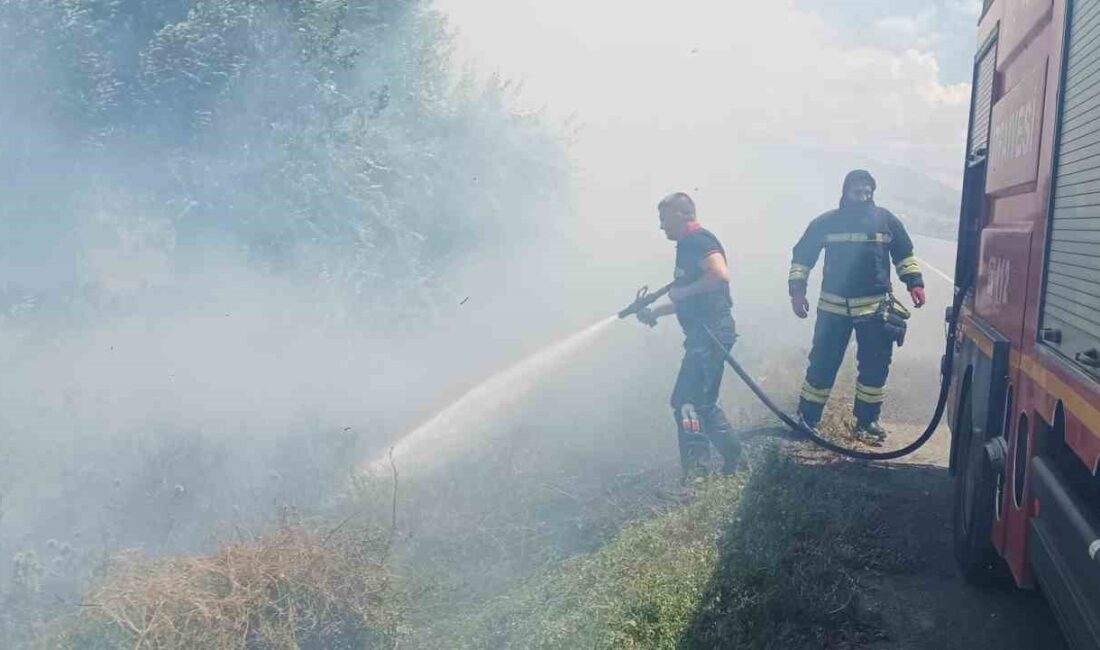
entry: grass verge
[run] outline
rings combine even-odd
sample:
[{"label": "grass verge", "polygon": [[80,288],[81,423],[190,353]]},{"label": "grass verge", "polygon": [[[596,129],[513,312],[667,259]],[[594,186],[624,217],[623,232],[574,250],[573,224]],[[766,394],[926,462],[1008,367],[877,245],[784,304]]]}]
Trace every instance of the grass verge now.
[{"label": "grass verge", "polygon": [[477,611],[440,622],[415,645],[420,647],[545,649],[550,648],[854,648],[885,637],[883,621],[863,603],[865,577],[878,572],[905,572],[917,561],[900,540],[890,538],[882,509],[890,500],[885,488],[868,482],[851,464],[802,465],[769,446],[745,476],[715,479],[697,486],[692,499],[683,507],[630,526],[599,551],[572,559],[535,577],[521,587]]},{"label": "grass verge", "polygon": [[495,649],[743,649],[856,648],[888,638],[879,609],[867,601],[869,576],[909,571],[919,561],[892,509],[892,483],[884,474],[906,471],[882,467],[876,474],[855,463],[798,463],[769,442],[752,451],[752,469],[737,476],[701,481],[683,495],[682,504],[629,525],[600,548],[519,578],[514,587],[498,597],[455,601],[446,609],[431,605],[391,577],[386,564],[391,538],[383,531],[310,532],[299,525],[287,525],[260,539],[223,545],[215,555],[154,559],[125,554],[107,566],[79,614],[58,624],[45,647],[90,650],[133,648],[188,650],[212,648],[321,650],[402,648]]}]

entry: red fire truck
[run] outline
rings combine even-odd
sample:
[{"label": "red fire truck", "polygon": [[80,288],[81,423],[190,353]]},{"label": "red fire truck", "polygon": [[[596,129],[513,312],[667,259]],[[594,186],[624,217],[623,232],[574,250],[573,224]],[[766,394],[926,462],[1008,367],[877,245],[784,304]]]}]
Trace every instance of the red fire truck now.
[{"label": "red fire truck", "polygon": [[1100,0],[985,0],[978,34],[955,276],[958,296],[949,318],[957,318],[953,365],[956,373],[949,402],[952,433],[951,468],[955,481],[955,553],[966,577],[978,582],[1007,567],[1018,586],[1043,589],[1073,648],[1100,649],[1100,268]]}]

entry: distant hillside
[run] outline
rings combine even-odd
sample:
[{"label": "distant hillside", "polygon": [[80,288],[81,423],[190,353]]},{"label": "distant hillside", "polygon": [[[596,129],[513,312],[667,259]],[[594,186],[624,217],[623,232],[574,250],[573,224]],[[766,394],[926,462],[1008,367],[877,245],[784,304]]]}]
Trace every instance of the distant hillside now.
[{"label": "distant hillside", "polygon": [[914,170],[887,165],[874,164],[881,189],[878,198],[879,203],[895,211],[913,233],[944,239],[954,240],[957,234],[960,192]]},{"label": "distant hillside", "polygon": [[730,188],[713,188],[719,193],[724,189],[736,191],[737,203],[747,202],[753,210],[768,217],[768,221],[793,219],[786,225],[799,230],[813,217],[836,205],[844,175],[854,168],[865,168],[875,176],[878,186],[876,202],[898,214],[913,233],[952,240],[956,236],[960,191],[911,168],[879,162],[848,153],[788,145],[740,145],[736,147],[738,159],[729,175],[719,181],[731,184]]}]

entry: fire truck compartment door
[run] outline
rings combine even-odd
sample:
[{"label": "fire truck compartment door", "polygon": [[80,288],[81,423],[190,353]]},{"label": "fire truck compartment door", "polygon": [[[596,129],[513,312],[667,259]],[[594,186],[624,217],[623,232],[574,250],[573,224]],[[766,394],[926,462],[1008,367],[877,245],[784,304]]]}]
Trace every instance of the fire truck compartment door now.
[{"label": "fire truck compartment door", "polygon": [[1095,38],[1100,24],[1100,0],[1079,0],[1073,4],[1067,44],[1056,158],[1053,177],[1053,204],[1040,330],[1042,342],[1084,371],[1100,378],[1100,39]]}]

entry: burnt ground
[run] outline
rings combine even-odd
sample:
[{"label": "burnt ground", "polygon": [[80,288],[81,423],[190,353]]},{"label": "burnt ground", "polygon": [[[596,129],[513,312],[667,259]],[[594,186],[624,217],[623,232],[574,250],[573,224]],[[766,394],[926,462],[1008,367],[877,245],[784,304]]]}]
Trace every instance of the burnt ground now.
[{"label": "burnt ground", "polygon": [[1039,593],[1017,589],[1011,583],[982,589],[968,585],[958,572],[953,558],[951,522],[952,484],[945,467],[905,464],[879,466],[846,462],[844,471],[855,473],[865,480],[886,484],[897,499],[897,508],[887,509],[888,529],[907,541],[908,549],[918,560],[914,573],[870,577],[864,582],[872,588],[868,600],[882,615],[892,640],[873,644],[867,647],[913,650],[949,648],[1019,650],[1053,650],[1065,647],[1052,612]]}]

